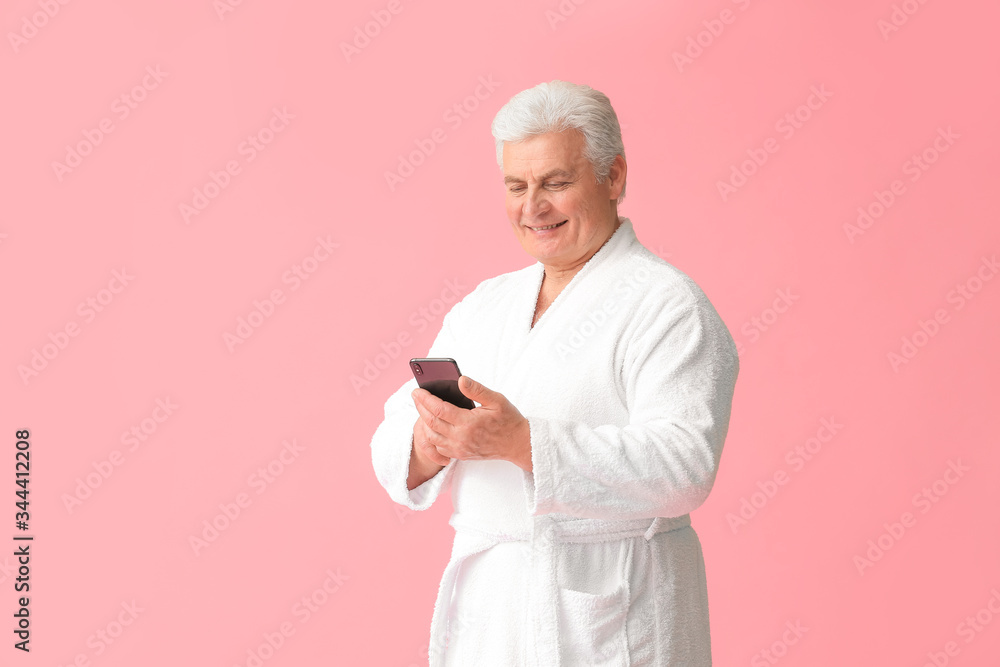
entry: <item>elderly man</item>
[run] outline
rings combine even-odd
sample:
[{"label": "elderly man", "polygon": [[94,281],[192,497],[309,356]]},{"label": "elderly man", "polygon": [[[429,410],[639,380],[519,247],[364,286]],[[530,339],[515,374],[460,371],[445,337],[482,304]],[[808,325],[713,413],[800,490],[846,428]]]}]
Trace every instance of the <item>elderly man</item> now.
[{"label": "elderly man", "polygon": [[447,313],[427,356],[456,358],[465,373],[458,386],[479,405],[471,410],[456,407],[407,382],[386,401],[385,418],[371,440],[376,476],[393,500],[416,510],[427,509],[446,488],[452,495],[455,540],[433,611],[429,652],[431,666],[711,665],[707,590],[703,554],[688,514],[704,502],[714,483],[728,426],[739,361],[732,337],[706,295],[687,275],[650,252],[638,241],[630,219],[618,216],[627,170],[617,117],[606,96],[590,88],[554,80],[516,94],[498,113],[492,126],[506,190],[506,215],[522,247],[536,263],[484,281]]}]

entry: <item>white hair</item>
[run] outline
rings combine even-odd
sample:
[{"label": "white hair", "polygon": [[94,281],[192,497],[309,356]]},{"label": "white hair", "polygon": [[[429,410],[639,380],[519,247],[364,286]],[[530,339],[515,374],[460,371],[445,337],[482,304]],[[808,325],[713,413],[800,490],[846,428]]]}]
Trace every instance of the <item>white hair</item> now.
[{"label": "white hair", "polygon": [[[504,142],[518,142],[534,136],[550,132],[559,132],[571,128],[580,131],[585,139],[584,156],[592,166],[599,184],[604,182],[617,155],[625,156],[618,118],[607,96],[589,86],[554,80],[517,93],[496,114],[491,127],[495,140],[498,165],[503,168],[502,154]],[[624,184],[618,200],[618,204],[625,198]]]}]

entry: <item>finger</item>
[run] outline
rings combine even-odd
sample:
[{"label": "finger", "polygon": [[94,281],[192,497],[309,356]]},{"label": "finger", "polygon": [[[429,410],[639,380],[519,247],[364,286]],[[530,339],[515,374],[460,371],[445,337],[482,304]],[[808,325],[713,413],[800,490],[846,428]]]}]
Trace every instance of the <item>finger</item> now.
[{"label": "finger", "polygon": [[428,454],[428,458],[434,462],[439,465],[446,466],[451,460],[451,458],[437,450],[435,447],[431,446],[430,449],[431,450]]},{"label": "finger", "polygon": [[450,462],[451,458],[446,451],[439,450],[439,444],[442,440],[442,436],[432,432],[422,421],[418,427],[418,436],[420,440],[419,446],[425,457],[437,464],[442,466],[446,465]]},{"label": "finger", "polygon": [[439,465],[446,465],[450,458],[439,452],[433,441],[440,439],[440,436],[430,431],[425,423],[422,420],[417,422],[414,434],[413,444],[423,457]]},{"label": "finger", "polygon": [[434,445],[427,441],[425,441],[419,445],[420,450],[425,458],[438,465],[445,466],[452,460],[446,455],[440,452]]},{"label": "finger", "polygon": [[422,440],[431,448],[436,448],[439,453],[450,460],[452,449],[452,432],[454,427],[442,421],[421,406],[417,408],[421,415],[420,427]]},{"label": "finger", "polygon": [[469,398],[485,406],[497,405],[504,400],[503,395],[488,388],[469,377],[462,375],[459,380],[459,388],[462,393]]},{"label": "finger", "polygon": [[414,403],[425,422],[437,432],[446,433],[453,427],[462,416],[459,408],[437,397],[423,389],[414,390]]},{"label": "finger", "polygon": [[415,405],[422,424],[430,431],[436,433],[447,428],[447,424],[434,415],[422,402],[418,400]]}]

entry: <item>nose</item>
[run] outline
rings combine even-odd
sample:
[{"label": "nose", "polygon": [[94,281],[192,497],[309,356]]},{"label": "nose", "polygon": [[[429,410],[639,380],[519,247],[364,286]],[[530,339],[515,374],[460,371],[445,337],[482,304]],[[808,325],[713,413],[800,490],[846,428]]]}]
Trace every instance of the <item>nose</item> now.
[{"label": "nose", "polygon": [[538,216],[546,211],[548,204],[543,188],[535,188],[529,187],[524,200],[523,209],[523,215],[533,218]]}]

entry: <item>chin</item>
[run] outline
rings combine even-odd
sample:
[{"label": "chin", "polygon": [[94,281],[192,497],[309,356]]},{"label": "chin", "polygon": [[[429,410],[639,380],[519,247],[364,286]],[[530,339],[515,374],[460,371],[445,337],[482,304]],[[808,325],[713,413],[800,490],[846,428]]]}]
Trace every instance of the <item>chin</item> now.
[{"label": "chin", "polygon": [[544,263],[550,263],[559,258],[563,253],[557,250],[547,250],[536,247],[531,248],[526,248],[527,253],[537,261]]}]

